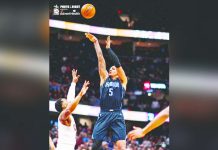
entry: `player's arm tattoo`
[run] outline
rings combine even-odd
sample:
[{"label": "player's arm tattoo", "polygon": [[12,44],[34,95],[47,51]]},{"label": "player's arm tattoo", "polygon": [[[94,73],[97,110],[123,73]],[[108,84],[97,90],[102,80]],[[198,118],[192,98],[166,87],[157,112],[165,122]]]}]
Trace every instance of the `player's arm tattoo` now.
[{"label": "player's arm tattoo", "polygon": [[94,44],[98,60],[99,74],[101,78],[101,79],[105,79],[107,77],[106,64],[105,59],[104,59],[102,51],[98,42],[95,42]]}]

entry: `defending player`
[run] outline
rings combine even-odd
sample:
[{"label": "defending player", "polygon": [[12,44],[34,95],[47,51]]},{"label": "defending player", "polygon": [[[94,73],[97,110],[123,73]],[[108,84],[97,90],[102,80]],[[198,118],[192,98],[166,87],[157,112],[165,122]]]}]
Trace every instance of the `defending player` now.
[{"label": "defending player", "polygon": [[85,33],[86,37],[93,43],[95,48],[98,60],[98,66],[100,78],[100,105],[101,111],[97,121],[94,128],[92,138],[94,139],[94,143],[92,149],[97,150],[101,144],[101,142],[105,139],[107,135],[108,129],[111,129],[113,133],[112,136],[112,141],[115,143],[119,150],[124,150],[126,146],[126,140],[125,142],[126,132],[126,127],[124,119],[122,112],[122,101],[124,97],[127,83],[127,78],[117,56],[110,47],[110,38],[108,35],[106,42],[106,48],[109,56],[114,65],[110,68],[108,73],[106,69],[106,64],[97,38],[89,33]]},{"label": "defending player", "polygon": [[135,129],[131,131],[128,134],[128,138],[131,140],[133,140],[137,138],[141,138],[145,136],[148,133],[154,129],[158,127],[164,123],[169,116],[169,106],[167,107],[160,112],[149,124],[142,129],[143,128],[136,127],[132,127]]},{"label": "defending player", "polygon": [[74,120],[71,114],[75,109],[82,97],[86,92],[88,89],[89,81],[85,81],[81,90],[75,99],[75,87],[79,77],[79,74],[77,77],[77,70],[72,69],[74,70],[72,72],[73,80],[70,87],[68,92],[67,99],[61,98],[56,101],[55,106],[56,110],[61,113],[60,114],[58,118],[58,137],[57,146],[56,150],[74,150],[76,142],[76,125]]}]

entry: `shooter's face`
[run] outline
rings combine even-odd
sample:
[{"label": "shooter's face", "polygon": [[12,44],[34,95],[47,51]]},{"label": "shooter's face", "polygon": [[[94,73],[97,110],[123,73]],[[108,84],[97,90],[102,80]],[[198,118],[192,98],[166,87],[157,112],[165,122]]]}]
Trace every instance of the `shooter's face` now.
[{"label": "shooter's face", "polygon": [[62,99],[62,109],[65,109],[67,107],[68,103],[66,99]]},{"label": "shooter's face", "polygon": [[112,66],[109,70],[109,76],[112,77],[117,76],[117,70],[115,66]]}]

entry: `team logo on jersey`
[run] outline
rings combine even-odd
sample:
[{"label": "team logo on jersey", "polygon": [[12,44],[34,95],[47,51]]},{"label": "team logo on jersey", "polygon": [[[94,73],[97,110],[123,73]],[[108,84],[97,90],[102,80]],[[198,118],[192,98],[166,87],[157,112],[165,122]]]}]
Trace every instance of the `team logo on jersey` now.
[{"label": "team logo on jersey", "polygon": [[53,15],[59,15],[59,6],[57,5],[55,5],[53,9]]},{"label": "team logo on jersey", "polygon": [[117,82],[106,82],[105,87],[115,87],[113,88],[119,87],[119,83]]}]

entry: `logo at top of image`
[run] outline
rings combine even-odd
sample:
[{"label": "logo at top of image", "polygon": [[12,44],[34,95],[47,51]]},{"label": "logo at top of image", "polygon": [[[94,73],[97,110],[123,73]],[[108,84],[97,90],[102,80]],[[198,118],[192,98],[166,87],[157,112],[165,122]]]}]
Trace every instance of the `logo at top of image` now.
[{"label": "logo at top of image", "polygon": [[59,6],[58,5],[54,5],[53,11],[53,15],[59,15]]},{"label": "logo at top of image", "polygon": [[93,18],[95,15],[96,11],[95,7],[91,4],[86,4],[84,5],[83,5],[81,9],[81,13],[84,18],[89,19]]}]

